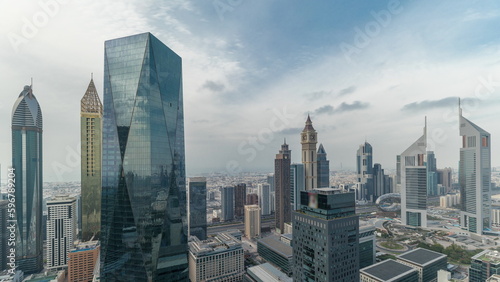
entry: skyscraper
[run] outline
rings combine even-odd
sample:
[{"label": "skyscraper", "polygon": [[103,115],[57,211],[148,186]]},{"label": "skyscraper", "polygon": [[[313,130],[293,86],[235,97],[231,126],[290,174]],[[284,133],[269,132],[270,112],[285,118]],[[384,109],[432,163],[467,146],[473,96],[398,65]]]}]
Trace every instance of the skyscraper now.
[{"label": "skyscraper", "polygon": [[435,155],[433,151],[427,151],[427,159],[426,163],[427,171],[427,194],[430,196],[434,196],[439,195],[438,186],[437,187],[438,181],[438,177],[436,161]]},{"label": "skyscraper", "polygon": [[46,202],[48,211],[47,216],[47,252],[47,268],[60,268],[68,265],[69,252],[73,248],[73,244],[76,238],[77,225],[76,198],[65,196],[56,196]]},{"label": "skyscraper", "polygon": [[12,167],[15,172],[15,177],[16,191],[15,189],[17,227],[16,232],[16,262],[19,269],[26,273],[34,273],[42,270],[43,266],[42,211],[42,189],[43,177],[42,136],[42,112],[37,100],[33,93],[31,86],[25,86],[15,102],[12,114],[12,158],[13,162]]},{"label": "skyscraper", "polygon": [[300,211],[293,211],[293,281],[359,281],[359,218],[355,213],[355,193],[343,193],[339,190],[331,188],[316,188],[318,189],[301,192]]},{"label": "skyscraper", "polygon": [[207,183],[205,177],[194,177],[189,179],[188,183],[189,195],[189,209],[188,207],[189,215],[189,236],[197,236],[201,240],[205,240],[207,236],[207,205],[206,201],[207,197]]},{"label": "skyscraper", "polygon": [[6,269],[7,267],[7,261],[9,260],[8,255],[8,248],[7,241],[10,234],[7,231],[7,226],[8,228],[7,221],[8,201],[6,200],[0,199],[0,255],[0,271]]},{"label": "skyscraper", "polygon": [[373,169],[372,150],[372,146],[367,142],[363,143],[365,144],[360,145],[357,154],[357,180],[361,185],[360,190],[358,194],[358,200],[376,201],[373,198],[374,191],[373,182]]},{"label": "skyscraper", "polygon": [[423,135],[418,139],[400,155],[401,157],[401,224],[422,227],[427,227],[427,179],[426,156],[426,147],[427,125],[425,124]]},{"label": "skyscraper", "polygon": [[276,156],[275,161],[275,172],[274,176],[275,184],[275,205],[276,209],[275,214],[276,231],[282,234],[284,231],[284,223],[291,223],[291,200],[290,196],[291,192],[290,185],[291,187],[291,180],[290,176],[291,170],[291,152],[285,140],[279,152]]},{"label": "skyscraper", "polygon": [[374,189],[373,200],[376,201],[376,199],[384,194],[385,194],[385,179],[384,168],[383,170],[381,164],[377,163],[375,163],[373,167],[373,185]]},{"label": "skyscraper", "polygon": [[82,241],[89,241],[93,235],[96,240],[100,232],[101,208],[101,190],[102,172],[101,167],[102,145],[102,122],[103,108],[93,81],[92,78],[81,101],[80,125],[81,127],[81,185]]},{"label": "skyscraper", "polygon": [[326,188],[330,187],[329,176],[329,160],[327,160],[327,154],[322,144],[320,144],[317,153],[317,171],[318,169],[317,176],[318,176],[317,180],[318,184],[317,184],[319,188]]},{"label": "skyscraper", "polygon": [[298,210],[300,207],[300,193],[301,191],[305,191],[305,181],[304,176],[305,178],[304,165],[302,164],[291,164],[290,181],[291,182],[290,187],[291,193],[290,197],[291,205],[292,210]]},{"label": "skyscraper", "polygon": [[259,207],[261,208],[261,215],[269,215],[271,214],[270,203],[270,185],[268,184],[258,184],[257,188],[258,200]]},{"label": "skyscraper", "polygon": [[460,136],[462,136],[462,146],[460,149],[459,174],[459,181],[461,197],[461,205],[460,220],[462,228],[474,233],[481,234],[485,228],[491,228],[491,158],[490,135],[489,133],[462,116],[462,111],[461,107],[459,111],[460,127]]},{"label": "skyscraper", "polygon": [[235,186],[235,198],[234,202],[235,210],[235,216],[240,217],[244,217],[244,207],[246,203],[246,184],[244,183],[240,183]]},{"label": "skyscraper", "polygon": [[234,187],[230,186],[231,187],[223,187],[220,189],[221,195],[221,209],[222,211],[221,216],[221,220],[224,221],[229,221],[234,219]]},{"label": "skyscraper", "polygon": [[302,162],[304,166],[305,176],[305,190],[311,190],[318,187],[317,184],[317,153],[316,149],[317,139],[317,134],[313,126],[309,115],[308,115],[305,126],[301,134],[302,154]]},{"label": "skyscraper", "polygon": [[260,209],[258,205],[246,205],[245,208],[245,236],[250,239],[256,237],[260,236],[261,230]]},{"label": "skyscraper", "polygon": [[184,281],[188,279],[187,242],[187,223],[185,171],[182,71],[181,58],[150,33],[144,33],[105,42],[103,145],[102,207],[101,238],[101,281]]}]

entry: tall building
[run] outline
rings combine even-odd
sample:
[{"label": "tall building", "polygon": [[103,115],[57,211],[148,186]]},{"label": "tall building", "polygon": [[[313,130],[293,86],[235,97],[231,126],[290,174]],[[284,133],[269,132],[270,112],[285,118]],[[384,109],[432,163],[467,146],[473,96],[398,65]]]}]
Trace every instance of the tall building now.
[{"label": "tall building", "polygon": [[438,177],[436,160],[435,155],[433,151],[427,151],[427,159],[426,163],[427,171],[427,194],[430,196],[435,196],[440,195],[439,191],[438,190]]},{"label": "tall building", "polygon": [[85,242],[81,242],[75,245],[75,248],[71,249],[71,250],[68,256],[69,257],[68,264],[68,281],[75,282],[85,282],[92,281],[94,274],[94,268],[98,267],[99,259],[99,249],[100,249],[98,241],[89,241]]},{"label": "tall building", "polygon": [[102,144],[102,125],[103,107],[98,94],[92,78],[81,101],[80,125],[81,131],[81,205],[82,220],[81,224],[83,241],[89,241],[94,235],[94,239],[98,239],[100,232],[101,208],[101,190],[102,172],[101,168]]},{"label": "tall building", "polygon": [[291,182],[290,186],[291,194],[291,206],[292,210],[296,210],[300,208],[300,193],[301,191],[305,191],[305,176],[304,165],[302,164],[291,164],[290,180]]},{"label": "tall building", "polygon": [[327,154],[322,144],[320,144],[317,153],[317,176],[318,176],[317,180],[318,184],[317,184],[319,188],[326,188],[330,187],[329,174],[330,174],[329,165],[329,160],[327,160]]},{"label": "tall building", "polygon": [[258,195],[259,194],[252,193],[250,194],[248,194],[246,198],[246,204],[249,205],[257,205],[259,204]]},{"label": "tall building", "polygon": [[301,134],[302,154],[302,162],[304,166],[305,176],[305,190],[311,190],[318,187],[317,184],[317,164],[317,153],[316,149],[317,139],[317,134],[312,124],[312,122],[308,114],[305,126]]},{"label": "tall building", "polygon": [[224,221],[229,221],[234,219],[234,187],[230,186],[231,187],[223,187],[220,189],[221,195],[221,209],[222,211],[221,216],[221,220]]},{"label": "tall building", "polygon": [[275,212],[276,209],[275,204],[276,193],[275,190],[275,177],[273,173],[269,173],[267,177],[267,182],[265,183],[269,184],[270,188],[270,195],[269,199],[270,203],[270,211],[271,213]]},{"label": "tall building", "polygon": [[240,183],[235,186],[235,197],[234,201],[235,211],[235,216],[238,217],[244,217],[244,207],[246,203],[246,192],[247,188],[245,183]]},{"label": "tall building", "polygon": [[8,249],[7,241],[10,236],[8,235],[10,235],[7,228],[8,227],[7,223],[8,205],[9,201],[0,199],[0,253],[1,257],[0,258],[0,271],[5,269],[7,268],[8,252],[9,254]]},{"label": "tall building", "polygon": [[144,33],[105,42],[103,145],[103,175],[102,179],[101,266],[100,273],[102,281],[180,281],[188,279],[187,212],[185,170],[182,70],[181,58],[150,33]]},{"label": "tall building", "polygon": [[461,228],[477,234],[481,234],[485,228],[491,228],[491,157],[490,134],[478,126],[462,116],[462,111],[461,107],[459,111],[460,125],[460,136],[462,136],[462,146],[460,149],[459,174],[459,179],[461,199],[461,209],[460,216]]},{"label": "tall building", "polygon": [[359,219],[355,212],[355,193],[344,193],[340,190],[329,188],[319,188],[314,190],[301,192],[301,200],[300,211],[293,211],[293,277],[295,281],[359,281]]},{"label": "tall building", "polygon": [[250,239],[252,238],[259,237],[261,233],[261,224],[260,213],[261,211],[259,206],[257,205],[246,205],[245,208],[245,236]]},{"label": "tall building", "polygon": [[257,188],[258,200],[259,207],[261,208],[261,215],[269,215],[271,214],[270,203],[270,185],[266,184],[258,184]]},{"label": "tall building", "polygon": [[189,223],[189,236],[197,236],[201,240],[205,240],[207,236],[207,205],[206,201],[207,197],[207,183],[205,177],[194,177],[188,179],[189,198],[188,205],[189,217],[188,215]]},{"label": "tall building", "polygon": [[285,139],[285,141],[275,159],[275,172],[274,176],[275,184],[275,207],[276,205],[275,217],[276,231],[283,234],[284,228],[284,223],[291,223],[291,213],[292,209],[291,204],[291,180],[290,176],[291,170],[291,153]]},{"label": "tall building", "polygon": [[189,277],[190,281],[242,281],[245,270],[244,267],[244,251],[242,247],[242,243],[234,237],[227,233],[222,232],[213,237],[211,237],[207,240],[203,241],[196,239],[189,242]]},{"label": "tall building", "polygon": [[423,135],[417,140],[401,154],[401,224],[420,227],[427,227],[427,179],[426,156],[426,148],[427,124],[425,124]]},{"label": "tall building", "polygon": [[19,270],[22,270],[26,274],[38,272],[43,269],[42,208],[43,159],[42,154],[42,112],[37,100],[33,93],[31,86],[25,86],[15,102],[12,113],[12,167],[15,173],[15,179],[16,188],[15,192],[16,206],[16,217],[17,221],[16,230],[16,261]]},{"label": "tall building", "polygon": [[77,224],[76,201],[75,197],[63,196],[56,196],[46,202],[48,210],[47,217],[47,250],[46,252],[47,268],[60,268],[68,266],[68,255],[76,239]]},{"label": "tall building", "polygon": [[373,167],[373,173],[372,177],[373,181],[373,188],[374,186],[373,193],[373,198],[376,202],[376,199],[384,194],[385,194],[386,185],[385,184],[385,180],[384,168],[383,170],[381,164],[377,163],[375,163]]},{"label": "tall building", "polygon": [[446,168],[442,169],[437,169],[438,177],[438,184],[440,184],[445,187],[446,191],[446,193],[450,192],[452,184],[452,169],[450,168]]},{"label": "tall building", "polygon": [[358,150],[356,159],[357,161],[357,182],[361,184],[360,190],[358,194],[358,200],[375,201],[374,197],[373,172],[373,167],[372,146],[367,142],[363,143],[365,144],[360,145]]}]

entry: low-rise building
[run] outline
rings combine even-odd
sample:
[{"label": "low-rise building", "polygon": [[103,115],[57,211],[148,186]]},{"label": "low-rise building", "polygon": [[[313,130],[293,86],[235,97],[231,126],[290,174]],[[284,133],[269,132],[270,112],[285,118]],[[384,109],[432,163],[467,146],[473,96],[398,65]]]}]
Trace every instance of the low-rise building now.
[{"label": "low-rise building", "polygon": [[414,268],[393,260],[392,259],[388,259],[383,261],[364,268],[360,270],[360,281],[363,282],[419,282],[419,277],[418,270]]},{"label": "low-rise building", "polygon": [[374,225],[362,223],[360,221],[359,232],[359,261],[360,269],[366,267],[375,263],[376,251],[376,238],[375,231],[376,229]]},{"label": "low-rise building", "polygon": [[251,267],[247,269],[247,272],[244,277],[244,282],[291,282],[294,280],[289,277],[284,273],[280,271],[272,265],[268,263],[265,263],[260,265]]},{"label": "low-rise building", "polygon": [[437,278],[437,274],[438,270],[442,269],[447,270],[447,256],[441,253],[436,252],[429,250],[421,248],[417,248],[417,249],[409,251],[401,255],[397,256],[397,261],[404,264],[414,268],[419,272],[419,282],[435,281]]},{"label": "low-rise building", "polygon": [[500,273],[500,252],[491,250],[486,250],[482,252],[477,254],[471,258],[471,266],[469,269],[469,281],[472,282],[487,281],[485,280],[496,274],[499,275]]},{"label": "low-rise building", "polygon": [[279,236],[273,235],[258,240],[257,244],[257,248],[259,255],[267,261],[280,269],[280,270],[288,275],[292,275],[293,254],[293,250],[291,246],[281,241]]}]

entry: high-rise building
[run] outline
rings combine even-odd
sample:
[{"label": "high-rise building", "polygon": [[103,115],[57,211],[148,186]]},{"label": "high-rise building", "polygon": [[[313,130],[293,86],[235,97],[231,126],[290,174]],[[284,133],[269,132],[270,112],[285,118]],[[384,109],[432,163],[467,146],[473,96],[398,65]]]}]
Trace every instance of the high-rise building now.
[{"label": "high-rise building", "polygon": [[305,178],[304,165],[302,164],[291,164],[290,180],[291,182],[290,187],[290,191],[291,195],[290,196],[291,206],[292,210],[298,210],[300,206],[300,193],[301,191],[305,191],[305,181],[304,176]]},{"label": "high-rise building", "polygon": [[426,156],[426,148],[427,124],[425,124],[423,135],[417,140],[401,154],[401,224],[420,227],[427,227],[427,179]]},{"label": "high-rise building", "polygon": [[7,258],[9,251],[8,253],[8,248],[7,241],[10,236],[8,235],[10,235],[7,228],[8,227],[7,223],[8,205],[9,201],[0,199],[0,253],[1,257],[0,258],[0,271],[3,270],[7,269],[7,263],[9,258]]},{"label": "high-rise building", "polygon": [[84,282],[93,281],[94,273],[95,268],[98,267],[99,259],[99,251],[100,249],[98,241],[88,241],[86,242],[81,242],[75,245],[75,248],[71,249],[68,256],[69,257],[68,264],[68,281],[75,282]]},{"label": "high-rise building", "polygon": [[275,204],[276,195],[275,188],[275,177],[273,173],[271,173],[267,175],[267,182],[265,183],[269,184],[270,188],[270,195],[269,199],[270,203],[270,211],[271,213],[275,212],[276,209]]},{"label": "high-rise building", "polygon": [[17,221],[16,230],[16,262],[18,269],[27,274],[38,272],[43,269],[42,209],[43,158],[42,155],[42,112],[37,100],[33,93],[31,86],[25,86],[15,102],[12,113],[12,168],[14,169],[16,190],[15,189],[16,209],[16,217]]},{"label": "high-rise building", "polygon": [[317,184],[319,188],[326,188],[330,187],[329,174],[330,174],[329,165],[329,160],[327,160],[327,154],[322,144],[320,144],[317,153]]},{"label": "high-rise building", "polygon": [[291,179],[290,175],[291,171],[291,153],[285,139],[285,141],[275,159],[275,172],[274,176],[275,184],[275,208],[276,206],[275,217],[276,231],[282,234],[284,230],[284,223],[291,223],[291,213],[292,209],[291,204]]},{"label": "high-rise building", "polygon": [[437,169],[438,177],[438,184],[440,184],[445,187],[446,193],[450,192],[452,184],[452,169],[450,168],[445,168],[443,169]]},{"label": "high-rise building", "polygon": [[63,196],[56,196],[46,202],[48,210],[47,217],[47,250],[46,252],[47,268],[60,268],[68,266],[68,255],[76,239],[77,224],[76,201],[75,197]]},{"label": "high-rise building", "polygon": [[396,170],[395,181],[394,192],[396,193],[400,193],[401,191],[401,155],[397,155],[396,158]]},{"label": "high-rise building", "polygon": [[101,208],[101,190],[102,172],[101,168],[102,144],[102,125],[103,107],[98,95],[93,79],[92,78],[81,101],[80,125],[81,129],[81,206],[82,221],[81,224],[83,241],[89,241],[94,235],[94,239],[98,239],[100,232]]},{"label": "high-rise building", "polygon": [[477,234],[481,234],[485,228],[491,228],[491,158],[490,135],[489,133],[462,116],[462,111],[461,107],[459,111],[460,125],[460,136],[462,136],[462,146],[460,149],[459,172],[459,179],[461,199],[461,205],[460,218],[461,228]]},{"label": "high-rise building", "polygon": [[500,253],[495,250],[485,250],[471,257],[471,266],[469,269],[469,282],[478,282],[487,281],[488,278],[496,274],[500,274]]},{"label": "high-rise building", "polygon": [[317,134],[308,115],[305,126],[301,134],[302,154],[302,162],[304,166],[305,176],[305,190],[311,190],[318,187],[317,184],[317,171],[318,173],[317,164],[318,166],[317,157],[317,152],[316,148],[317,140]]},{"label": "high-rise building", "polygon": [[271,214],[270,203],[270,185],[266,184],[258,184],[257,188],[258,200],[259,207],[261,208],[261,215],[269,215]]},{"label": "high-rise building", "polygon": [[427,159],[426,163],[427,171],[427,194],[430,196],[435,196],[440,195],[439,191],[438,190],[438,177],[436,160],[435,155],[433,151],[427,151]]},{"label": "high-rise building", "polygon": [[376,202],[376,199],[384,194],[385,194],[386,185],[385,184],[385,180],[384,168],[383,170],[381,164],[377,163],[375,163],[373,167],[373,176],[372,176],[374,189],[373,190],[373,198]]},{"label": "high-rise building", "polygon": [[372,146],[367,142],[363,143],[365,144],[360,145],[358,150],[356,159],[357,161],[357,182],[361,184],[360,190],[357,196],[359,200],[375,201],[374,197],[373,173],[373,169]]},{"label": "high-rise building", "polygon": [[257,205],[246,205],[245,208],[245,236],[250,239],[253,238],[260,236],[261,232],[260,207]]},{"label": "high-rise building", "polygon": [[189,236],[197,236],[201,240],[205,240],[207,236],[207,205],[206,201],[207,197],[207,183],[205,177],[194,177],[188,179],[189,198],[188,205],[189,217],[188,215],[189,223]]},{"label": "high-rise building", "polygon": [[185,171],[183,98],[181,58],[150,33],[144,33],[105,42],[103,142],[103,159],[102,196],[100,277],[102,281],[184,281],[188,279],[187,212]]},{"label": "high-rise building", "polygon": [[351,192],[345,193],[340,190],[331,188],[316,188],[318,189],[301,192],[301,200],[300,211],[293,211],[293,277],[295,281],[359,281],[359,219],[355,212],[355,194]]},{"label": "high-rise building", "polygon": [[235,186],[235,197],[234,201],[235,211],[235,216],[238,217],[244,217],[244,207],[246,204],[246,192],[247,188],[245,183],[240,183]]},{"label": "high-rise building", "polygon": [[234,187],[230,186],[228,187],[221,187],[220,191],[221,193],[221,220],[224,221],[229,221],[234,219]]},{"label": "high-rise building", "polygon": [[248,194],[246,198],[246,204],[249,205],[258,205],[259,203],[258,194],[252,193],[250,194]]},{"label": "high-rise building", "polygon": [[242,281],[244,272],[244,252],[241,241],[237,240],[236,238],[225,232],[221,232],[215,236],[203,241],[196,238],[189,242],[189,277],[190,281]]}]

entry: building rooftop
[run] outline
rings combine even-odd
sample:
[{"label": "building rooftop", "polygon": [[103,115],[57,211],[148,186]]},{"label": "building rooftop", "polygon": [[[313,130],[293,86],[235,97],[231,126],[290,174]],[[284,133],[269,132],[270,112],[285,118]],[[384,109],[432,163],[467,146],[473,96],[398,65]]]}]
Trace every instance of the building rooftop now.
[{"label": "building rooftop", "polygon": [[248,275],[257,281],[276,282],[290,282],[294,281],[284,273],[280,271],[269,263],[265,263],[260,265],[254,266],[247,269]]},{"label": "building rooftop", "polygon": [[416,269],[395,261],[391,259],[388,259],[370,266],[364,268],[360,270],[361,273],[368,276],[381,281],[393,281],[397,279],[405,276],[413,272],[417,272]]},{"label": "building rooftop", "polygon": [[230,251],[228,250],[241,249],[242,247],[241,242],[233,236],[226,232],[219,232],[214,237],[210,237],[206,240],[200,240],[196,237],[192,236],[193,240],[188,243],[190,252],[197,256],[216,253]]},{"label": "building rooftop", "polygon": [[479,253],[472,257],[472,259],[481,261],[488,262],[491,264],[500,264],[500,252],[495,250],[486,250],[484,251]]},{"label": "building rooftop", "polygon": [[289,245],[281,241],[279,237],[274,235],[272,235],[258,240],[258,243],[260,243],[280,254],[285,257],[290,258],[293,256],[293,248]]},{"label": "building rooftop", "polygon": [[417,248],[417,249],[410,251],[407,252],[401,255],[397,256],[398,259],[404,260],[417,265],[424,266],[443,258],[448,257],[445,255],[440,253],[425,249],[421,248]]},{"label": "building rooftop", "polygon": [[71,253],[83,251],[93,250],[97,248],[99,245],[99,241],[88,241],[84,242],[77,242],[75,248],[71,249]]}]

